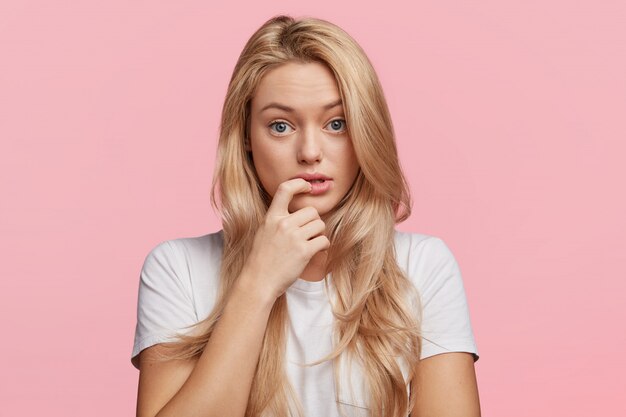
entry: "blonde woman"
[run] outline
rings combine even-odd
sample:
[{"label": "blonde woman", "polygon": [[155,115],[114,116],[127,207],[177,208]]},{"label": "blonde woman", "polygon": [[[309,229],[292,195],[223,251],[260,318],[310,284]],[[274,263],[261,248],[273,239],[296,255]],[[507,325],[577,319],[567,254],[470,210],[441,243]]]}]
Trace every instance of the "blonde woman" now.
[{"label": "blonde woman", "polygon": [[480,416],[474,364],[478,357],[460,272],[454,257],[442,239],[424,234],[395,231],[394,225],[409,217],[412,200],[399,164],[391,119],[378,77],[362,49],[344,30],[322,19],[276,16],[260,27],[248,41],[236,64],[224,103],[211,201],[222,217],[223,229],[206,235],[162,241],[147,256],[141,273],[136,333],[131,363],[140,370],[137,411],[139,417],[374,416],[398,417],[405,416]]}]

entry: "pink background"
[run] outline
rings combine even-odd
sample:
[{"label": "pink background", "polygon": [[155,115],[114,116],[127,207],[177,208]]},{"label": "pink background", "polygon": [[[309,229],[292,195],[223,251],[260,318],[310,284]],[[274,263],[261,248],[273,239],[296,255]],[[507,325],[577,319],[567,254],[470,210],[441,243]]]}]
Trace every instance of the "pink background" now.
[{"label": "pink background", "polygon": [[135,321],[139,271],[149,250],[164,239],[205,234],[221,227],[209,205],[209,192],[221,107],[231,71],[246,40],[267,18],[279,13],[318,16],[345,28],[365,49],[379,73],[391,110],[401,157],[415,197],[414,215],[397,228],[442,236],[456,256],[463,273],[480,359],[476,365],[483,416],[625,415],[626,329],[625,173],[626,139],[626,8],[623,1],[423,1],[414,6],[389,1],[369,6],[357,1],[282,2],[275,5],[229,3],[218,9],[204,2],[92,1],[56,2],[4,0],[0,5],[0,251],[2,339],[0,346],[0,415],[108,416],[134,415],[138,373],[130,363]]}]

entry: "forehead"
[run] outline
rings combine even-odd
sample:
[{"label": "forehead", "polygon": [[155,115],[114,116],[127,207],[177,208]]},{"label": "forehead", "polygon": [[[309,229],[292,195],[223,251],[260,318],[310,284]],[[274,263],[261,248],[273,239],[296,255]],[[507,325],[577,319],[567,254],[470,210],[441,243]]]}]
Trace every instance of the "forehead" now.
[{"label": "forehead", "polygon": [[279,103],[296,109],[319,108],[340,98],[338,87],[333,73],[326,65],[317,62],[303,63],[289,62],[271,70],[265,74],[259,83],[252,99],[253,110],[257,112],[270,103]]}]

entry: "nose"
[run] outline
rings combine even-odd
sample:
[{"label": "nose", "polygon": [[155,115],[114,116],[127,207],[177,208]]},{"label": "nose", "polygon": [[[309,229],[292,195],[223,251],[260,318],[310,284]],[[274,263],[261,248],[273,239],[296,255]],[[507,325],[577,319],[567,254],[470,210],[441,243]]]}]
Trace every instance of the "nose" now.
[{"label": "nose", "polygon": [[297,152],[297,156],[299,163],[306,164],[310,164],[320,162],[323,156],[321,142],[323,133],[315,130],[316,128],[312,127],[308,129],[305,129],[298,139]]}]

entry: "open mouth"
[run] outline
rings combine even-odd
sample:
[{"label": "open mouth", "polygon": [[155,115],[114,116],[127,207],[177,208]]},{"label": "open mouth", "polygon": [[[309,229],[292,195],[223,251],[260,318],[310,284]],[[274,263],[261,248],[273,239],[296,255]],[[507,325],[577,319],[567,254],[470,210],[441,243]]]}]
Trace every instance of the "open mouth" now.
[{"label": "open mouth", "polygon": [[313,179],[307,180],[311,185],[311,189],[308,195],[315,196],[324,194],[333,188],[333,183],[332,179]]}]

